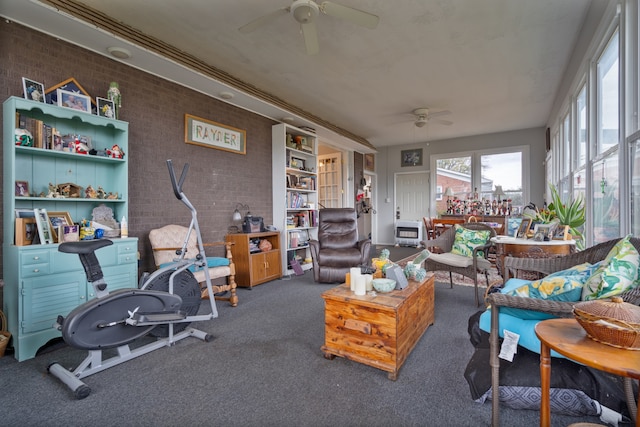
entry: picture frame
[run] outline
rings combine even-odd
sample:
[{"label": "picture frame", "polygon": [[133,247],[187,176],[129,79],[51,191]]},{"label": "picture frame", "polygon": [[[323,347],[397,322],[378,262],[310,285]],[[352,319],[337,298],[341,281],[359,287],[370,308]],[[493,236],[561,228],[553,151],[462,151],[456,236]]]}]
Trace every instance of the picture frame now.
[{"label": "picture frame", "polygon": [[185,143],[246,155],[246,131],[241,129],[222,124],[185,113]]},{"label": "picture frame", "polygon": [[62,242],[62,232],[61,228],[65,225],[73,225],[73,222],[69,213],[64,211],[51,211],[46,214],[48,214],[49,222],[51,226],[51,231],[52,237],[55,242]]},{"label": "picture frame", "polygon": [[567,225],[557,225],[554,230],[552,239],[555,240],[569,240],[569,226]]},{"label": "picture frame", "polygon": [[65,225],[61,226],[62,234],[61,242],[72,242],[79,241],[79,225],[75,224],[70,225]]},{"label": "picture frame", "polygon": [[45,102],[45,92],[43,84],[27,78],[22,76],[23,92],[24,98],[30,100],[38,102]]},{"label": "picture frame", "polygon": [[[58,103],[57,89],[60,89],[71,92],[84,95],[91,99],[90,94],[77,82],[75,78],[71,77],[45,90],[45,102],[48,104],[60,105]],[[95,101],[91,100],[92,104]]]},{"label": "picture frame", "polygon": [[505,223],[506,230],[505,235],[513,237],[517,237],[518,230],[520,225],[522,222],[523,218],[521,217],[507,217],[506,220],[506,225]]},{"label": "picture frame", "polygon": [[14,195],[17,197],[28,197],[30,196],[29,187],[29,183],[26,181],[15,181],[15,191]]},{"label": "picture frame", "polygon": [[410,150],[401,150],[401,167],[422,166],[423,160],[423,149],[414,149]]},{"label": "picture frame", "polygon": [[114,102],[106,98],[96,97],[96,106],[97,104],[96,112],[98,116],[105,117],[111,119],[116,119],[116,107]]},{"label": "picture frame", "polygon": [[302,170],[305,170],[305,160],[301,158],[293,157],[291,157],[290,162],[290,168]]},{"label": "picture frame", "polygon": [[61,89],[57,89],[57,105],[63,107],[85,112],[86,113],[91,113],[91,97],[78,93]]},{"label": "picture frame", "polygon": [[35,213],[33,209],[29,209],[17,208],[15,210],[15,217],[18,218],[35,218]]},{"label": "picture frame", "polygon": [[515,237],[521,239],[526,239],[527,237],[527,233],[530,227],[532,221],[531,218],[522,218],[522,220],[519,225]]},{"label": "picture frame", "polygon": [[41,244],[50,244],[55,243],[52,236],[50,223],[46,209],[39,209],[34,209],[35,217],[35,221],[37,225],[38,234]]},{"label": "picture frame", "polygon": [[550,240],[553,235],[554,229],[556,228],[556,224],[539,224],[541,223],[535,225],[534,230],[534,235],[533,239],[536,241],[546,241]]},{"label": "picture frame", "polygon": [[31,218],[16,218],[15,225],[15,246],[22,246],[31,245],[38,232],[35,216]]},{"label": "picture frame", "polygon": [[364,155],[364,168],[366,171],[375,172],[375,154],[371,153],[367,153],[365,154]]}]

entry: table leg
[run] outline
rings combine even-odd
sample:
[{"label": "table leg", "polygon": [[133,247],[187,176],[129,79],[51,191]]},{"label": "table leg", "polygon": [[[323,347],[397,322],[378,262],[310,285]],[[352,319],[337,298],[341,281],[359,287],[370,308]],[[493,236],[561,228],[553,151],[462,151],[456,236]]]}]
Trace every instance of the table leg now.
[{"label": "table leg", "polygon": [[545,343],[541,341],[540,364],[541,390],[540,422],[540,427],[550,427],[550,378],[551,370],[550,349]]}]

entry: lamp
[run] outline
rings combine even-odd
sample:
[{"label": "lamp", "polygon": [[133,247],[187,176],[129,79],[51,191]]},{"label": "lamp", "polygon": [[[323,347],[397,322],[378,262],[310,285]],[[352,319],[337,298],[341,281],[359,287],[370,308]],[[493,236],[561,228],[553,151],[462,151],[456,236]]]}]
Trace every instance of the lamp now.
[{"label": "lamp", "polygon": [[493,193],[494,195],[498,200],[498,202],[500,202],[502,197],[506,195],[505,194],[502,189],[502,186],[500,185],[496,185]]},{"label": "lamp", "polygon": [[447,196],[447,201],[450,201],[450,198],[455,196],[455,194],[452,189],[451,187],[447,187],[445,191],[444,195]]},{"label": "lamp", "polygon": [[[237,233],[239,229],[238,224],[242,222],[244,217],[250,214],[249,210],[249,206],[246,204],[237,203],[235,207],[234,211],[232,215],[232,222],[235,224],[227,229],[231,233]],[[241,211],[244,211],[244,215],[242,215]]]}]

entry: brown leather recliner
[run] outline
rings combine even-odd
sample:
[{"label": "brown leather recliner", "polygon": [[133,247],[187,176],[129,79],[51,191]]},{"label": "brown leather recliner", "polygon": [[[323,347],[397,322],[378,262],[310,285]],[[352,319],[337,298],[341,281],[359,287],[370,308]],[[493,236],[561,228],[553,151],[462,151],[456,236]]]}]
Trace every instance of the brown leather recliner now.
[{"label": "brown leather recliner", "polygon": [[318,240],[310,240],[310,246],[313,263],[314,279],[317,282],[327,283],[344,282],[346,274],[350,268],[369,263],[369,253],[371,245],[370,239],[359,240],[358,234],[356,210],[352,208],[326,208],[319,210]]}]

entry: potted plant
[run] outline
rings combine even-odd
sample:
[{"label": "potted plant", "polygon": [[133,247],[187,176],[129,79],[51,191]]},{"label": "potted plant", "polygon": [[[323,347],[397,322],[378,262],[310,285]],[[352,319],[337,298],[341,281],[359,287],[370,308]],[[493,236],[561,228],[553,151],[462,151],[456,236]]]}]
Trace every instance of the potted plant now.
[{"label": "potted plant", "polygon": [[580,229],[585,224],[585,203],[583,194],[581,194],[575,199],[571,198],[564,204],[557,189],[554,185],[550,185],[551,195],[552,200],[547,209],[536,209],[534,213],[526,214],[524,215],[532,218],[533,222],[537,222],[543,224],[556,223],[560,225],[569,227],[569,232],[576,242],[577,248],[582,249],[583,243],[583,235]]}]

